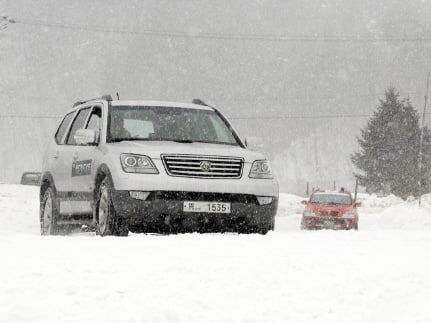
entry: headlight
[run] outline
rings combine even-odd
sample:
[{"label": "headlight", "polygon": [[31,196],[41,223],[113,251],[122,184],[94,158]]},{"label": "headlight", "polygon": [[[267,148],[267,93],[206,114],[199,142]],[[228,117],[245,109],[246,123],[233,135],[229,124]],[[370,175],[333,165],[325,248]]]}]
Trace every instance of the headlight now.
[{"label": "headlight", "polygon": [[306,208],[303,213],[304,216],[315,216],[315,215],[314,211],[308,208]]},{"label": "headlight", "polygon": [[342,217],[343,218],[355,218],[357,216],[357,212],[353,210],[352,210],[345,212]]},{"label": "headlight", "polygon": [[120,158],[122,167],[125,172],[134,173],[157,174],[159,173],[157,169],[152,161],[149,157],[143,155],[125,154],[121,154]]},{"label": "headlight", "polygon": [[249,175],[250,178],[271,179],[273,178],[273,174],[269,163],[267,160],[258,160],[253,162]]}]

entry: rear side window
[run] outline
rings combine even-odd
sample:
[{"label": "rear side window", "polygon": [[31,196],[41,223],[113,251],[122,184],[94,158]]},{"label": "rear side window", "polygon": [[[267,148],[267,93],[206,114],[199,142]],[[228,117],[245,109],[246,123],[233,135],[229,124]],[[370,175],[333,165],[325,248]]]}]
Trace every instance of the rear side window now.
[{"label": "rear side window", "polygon": [[57,144],[61,144],[61,141],[72,119],[74,114],[74,112],[67,114],[61,123],[59,127],[55,136],[55,141],[56,139]]},{"label": "rear side window", "polygon": [[67,143],[69,145],[75,145],[77,144],[74,138],[75,132],[79,129],[83,129],[85,125],[85,122],[87,118],[90,111],[90,108],[84,108],[78,112],[78,114],[73,123],[70,131],[68,136]]}]

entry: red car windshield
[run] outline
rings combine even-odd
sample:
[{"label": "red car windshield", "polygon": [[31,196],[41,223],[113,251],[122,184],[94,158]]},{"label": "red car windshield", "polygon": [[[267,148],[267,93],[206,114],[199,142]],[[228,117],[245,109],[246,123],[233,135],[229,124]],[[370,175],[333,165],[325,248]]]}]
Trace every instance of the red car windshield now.
[{"label": "red car windshield", "polygon": [[331,204],[341,204],[348,205],[352,204],[352,200],[350,196],[350,195],[345,194],[317,193],[312,195],[310,199],[310,203]]}]

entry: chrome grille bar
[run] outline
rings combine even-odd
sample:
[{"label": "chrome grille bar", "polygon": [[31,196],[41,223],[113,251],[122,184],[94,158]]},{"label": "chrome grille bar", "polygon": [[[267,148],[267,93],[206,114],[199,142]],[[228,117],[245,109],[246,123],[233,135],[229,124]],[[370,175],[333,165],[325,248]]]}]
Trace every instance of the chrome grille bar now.
[{"label": "chrome grille bar", "polygon": [[175,176],[209,178],[240,178],[242,174],[244,160],[242,158],[234,157],[207,156],[201,155],[161,155],[161,158],[168,175]]}]

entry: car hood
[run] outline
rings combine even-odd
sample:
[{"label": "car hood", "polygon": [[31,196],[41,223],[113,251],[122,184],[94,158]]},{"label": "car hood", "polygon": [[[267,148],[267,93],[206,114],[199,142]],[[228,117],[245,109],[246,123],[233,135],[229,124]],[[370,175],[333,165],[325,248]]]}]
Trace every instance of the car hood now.
[{"label": "car hood", "polygon": [[116,143],[109,143],[109,145],[120,153],[125,153],[142,154],[150,157],[153,159],[159,159],[161,154],[180,154],[203,155],[234,157],[244,158],[244,161],[250,163],[255,160],[266,159],[261,153],[256,152],[237,146],[219,144],[199,143],[180,143],[164,141],[123,141]]}]

